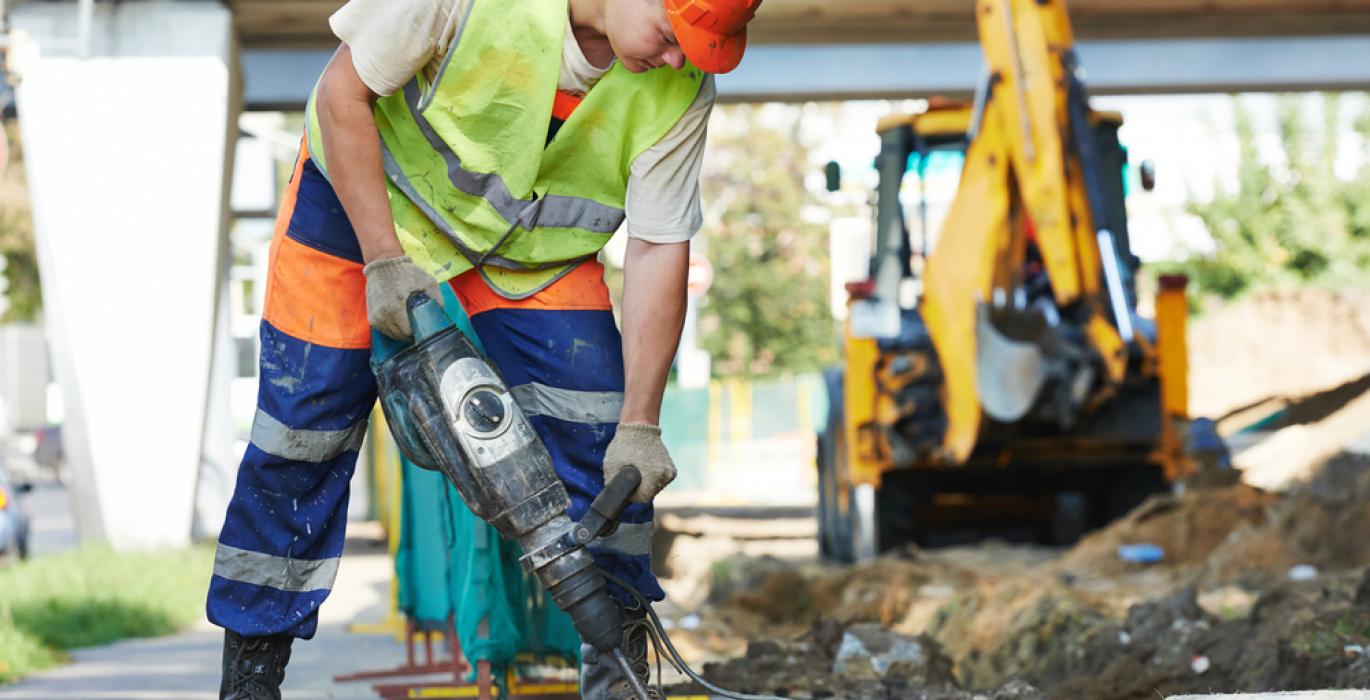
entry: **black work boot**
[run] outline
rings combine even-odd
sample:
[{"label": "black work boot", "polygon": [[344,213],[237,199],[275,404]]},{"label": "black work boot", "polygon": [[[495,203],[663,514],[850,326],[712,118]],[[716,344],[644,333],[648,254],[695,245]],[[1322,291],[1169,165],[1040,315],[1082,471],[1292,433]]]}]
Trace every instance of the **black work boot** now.
[{"label": "black work boot", "polygon": [[[638,700],[628,681],[623,677],[620,669],[613,657],[603,654],[588,644],[582,644],[582,659],[580,685],[583,700]],[[635,606],[623,608],[624,623],[622,648],[633,669],[646,687],[653,698],[661,697],[651,685],[650,670],[648,659],[649,622],[645,609]]]},{"label": "black work boot", "polygon": [[288,635],[276,635],[261,637],[244,637],[226,629],[223,652],[220,700],[281,700],[280,686],[285,676],[285,668],[290,658],[292,637]]}]

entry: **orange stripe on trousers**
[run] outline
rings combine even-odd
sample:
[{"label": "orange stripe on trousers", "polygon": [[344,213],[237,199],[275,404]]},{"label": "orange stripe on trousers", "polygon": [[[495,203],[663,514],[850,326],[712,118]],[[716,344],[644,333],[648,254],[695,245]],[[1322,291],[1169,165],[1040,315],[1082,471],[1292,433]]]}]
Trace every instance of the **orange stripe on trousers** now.
[{"label": "orange stripe on trousers", "polygon": [[298,161],[278,214],[270,250],[263,319],[279,330],[303,341],[340,349],[364,349],[370,347],[370,329],[366,311],[363,266],[304,245],[286,235],[296,204],[303,167],[309,156],[306,143],[302,142]]},{"label": "orange stripe on trousers", "polygon": [[569,273],[545,289],[525,299],[517,300],[507,299],[491,289],[475,269],[465,272],[453,279],[451,285],[469,317],[495,309],[586,310],[611,310],[612,306],[608,288],[604,281],[604,267],[599,261],[591,260],[581,264]]},{"label": "orange stripe on trousers", "polygon": [[552,114],[554,118],[563,121],[569,120],[575,110],[582,102],[584,98],[559,90],[555,93]]}]

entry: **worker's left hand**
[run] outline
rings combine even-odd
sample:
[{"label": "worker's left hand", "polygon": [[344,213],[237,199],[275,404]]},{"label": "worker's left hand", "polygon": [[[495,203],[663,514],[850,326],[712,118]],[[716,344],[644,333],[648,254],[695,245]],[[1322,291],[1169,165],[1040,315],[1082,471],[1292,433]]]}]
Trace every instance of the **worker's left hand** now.
[{"label": "worker's left hand", "polygon": [[660,426],[639,423],[619,424],[615,437],[607,447],[604,463],[604,476],[607,484],[626,466],[635,466],[642,475],[641,483],[630,499],[638,503],[648,503],[676,477],[677,470],[661,438]]}]

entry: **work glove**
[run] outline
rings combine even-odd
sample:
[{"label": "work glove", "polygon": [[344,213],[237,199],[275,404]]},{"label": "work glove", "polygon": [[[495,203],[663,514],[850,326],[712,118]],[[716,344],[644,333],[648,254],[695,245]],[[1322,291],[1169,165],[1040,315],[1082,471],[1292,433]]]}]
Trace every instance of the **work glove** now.
[{"label": "work glove", "polygon": [[615,436],[607,448],[604,461],[604,476],[607,484],[625,467],[634,466],[641,472],[642,480],[637,490],[631,495],[631,500],[638,503],[648,503],[676,477],[677,470],[662,440],[660,427],[655,425],[634,423],[619,425]]},{"label": "work glove", "polygon": [[440,293],[436,281],[404,255],[372,261],[362,269],[366,278],[366,297],[368,320],[371,326],[394,339],[402,341],[412,341],[413,334],[408,313],[408,299],[414,293],[423,292],[441,303]]}]

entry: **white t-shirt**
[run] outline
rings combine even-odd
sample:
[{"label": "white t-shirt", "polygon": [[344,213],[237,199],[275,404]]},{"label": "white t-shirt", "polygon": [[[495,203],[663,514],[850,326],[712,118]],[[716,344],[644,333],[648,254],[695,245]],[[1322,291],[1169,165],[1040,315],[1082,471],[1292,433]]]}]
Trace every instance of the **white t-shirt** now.
[{"label": "white t-shirt", "polygon": [[[329,19],[334,34],[350,48],[354,65],[362,81],[375,93],[385,96],[396,93],[421,70],[432,80],[473,0],[350,0]],[[712,75],[706,75],[697,97],[674,127],[658,143],[640,155],[631,165],[625,207],[629,236],[656,243],[675,243],[689,240],[702,226],[698,181],[705,146],[707,125],[716,94]],[[557,88],[583,96],[607,71],[589,63],[571,32],[569,15]]]}]

